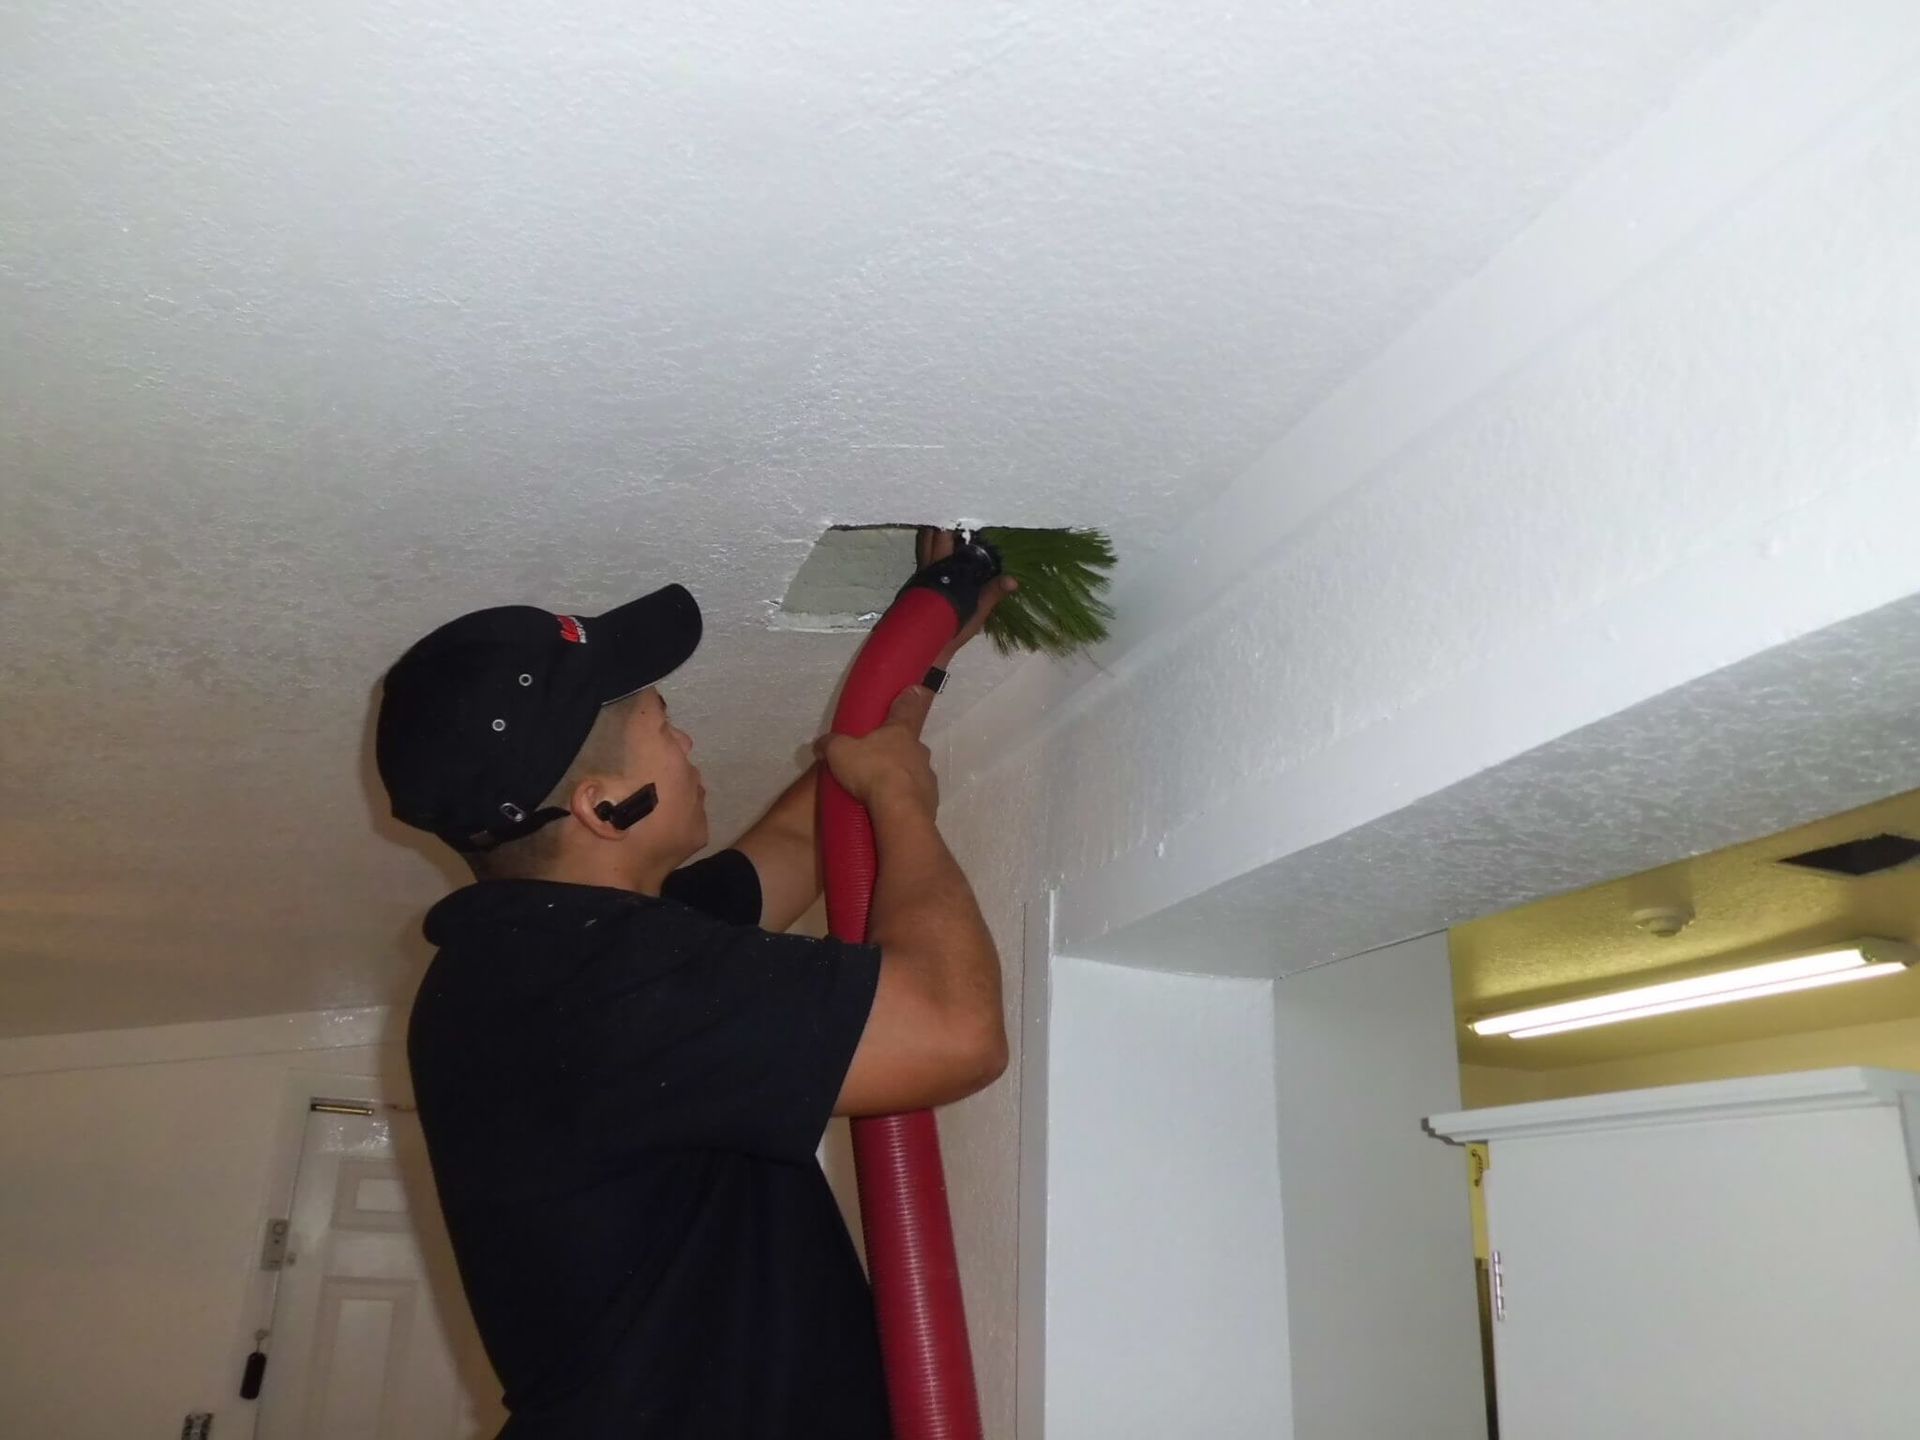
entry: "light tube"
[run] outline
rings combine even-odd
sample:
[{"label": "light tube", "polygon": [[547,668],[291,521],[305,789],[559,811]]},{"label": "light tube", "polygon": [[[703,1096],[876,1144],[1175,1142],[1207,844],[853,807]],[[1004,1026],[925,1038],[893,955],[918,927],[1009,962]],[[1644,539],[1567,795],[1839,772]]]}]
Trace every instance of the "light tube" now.
[{"label": "light tube", "polygon": [[1483,1018],[1468,1026],[1478,1035],[1530,1038],[1627,1020],[1898,973],[1914,963],[1920,953],[1899,942],[1871,939],[1836,949],[1704,975]]},{"label": "light tube", "polygon": [[1524,1039],[1560,1033],[1649,1016],[1672,1013],[1769,995],[1781,994],[1902,973],[1907,967],[1894,963],[1883,963],[1796,979],[1779,981],[1745,989],[1696,997],[1508,1032],[1513,1038]]}]

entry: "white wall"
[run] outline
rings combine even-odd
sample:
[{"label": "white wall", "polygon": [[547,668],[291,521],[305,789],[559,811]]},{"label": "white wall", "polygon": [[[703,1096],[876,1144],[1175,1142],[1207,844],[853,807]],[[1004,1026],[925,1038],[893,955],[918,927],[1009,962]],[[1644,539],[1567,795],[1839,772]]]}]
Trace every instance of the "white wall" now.
[{"label": "white wall", "polygon": [[1288,1379],[1279,1179],[1275,1156],[1272,991],[1270,982],[1155,974],[1065,957],[1055,962],[1052,979],[1047,1307],[1047,1434],[1055,1440],[1162,1440],[1166,1436],[1269,1437],[1287,1433]]},{"label": "white wall", "polygon": [[0,1415],[9,1436],[173,1436],[191,1410],[214,1411],[216,1436],[244,1434],[236,1341],[261,1238],[257,1226],[266,1193],[287,1075],[296,1070],[392,1077],[402,1069],[395,1045],[333,1043],[377,1036],[380,1026],[367,1011],[0,1041],[0,1253],[6,1278],[0,1292]]},{"label": "white wall", "polygon": [[[1912,262],[1920,218],[1920,95],[1915,86],[1920,10],[1887,0],[1841,5],[1787,4],[1500,258],[1340,391],[1156,557],[1123,557],[1124,651],[1072,668],[1031,661],[944,736],[942,825],[973,880],[1004,957],[1019,956],[1022,906],[1059,886],[1065,949],[1227,879],[1345,832],[1694,678],[1920,590],[1920,270]],[[943,1117],[943,1133],[989,1434],[1013,1433],[1018,1062],[1010,1080]],[[1430,860],[1495,892],[1539,837],[1519,832],[1483,853],[1435,848]],[[1824,697],[1787,692],[1777,702],[1799,713]],[[1655,755],[1609,757],[1627,770]]]},{"label": "white wall", "polygon": [[1448,944],[1442,933],[1287,976],[1274,985],[1275,1067],[1293,1379],[1294,1440],[1372,1440],[1402,1436],[1433,1440],[1484,1440],[1486,1423],[1468,1197],[1458,1153],[1431,1143],[1420,1118],[1459,1101]]}]

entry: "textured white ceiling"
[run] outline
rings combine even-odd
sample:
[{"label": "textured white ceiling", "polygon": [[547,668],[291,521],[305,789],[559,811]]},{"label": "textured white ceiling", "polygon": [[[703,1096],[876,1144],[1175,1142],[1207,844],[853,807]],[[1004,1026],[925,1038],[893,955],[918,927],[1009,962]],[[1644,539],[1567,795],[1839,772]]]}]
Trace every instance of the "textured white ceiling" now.
[{"label": "textured white ceiling", "polygon": [[[1767,648],[1477,772],[1323,842],[1293,851],[1098,935],[1076,936],[1080,884],[1063,887],[1056,935],[1074,955],[1152,968],[1247,976],[1286,975],[1435,931],[1491,929],[1455,966],[1461,1011],[1472,1014],[1586,987],[1624,973],[1829,940],[1861,930],[1920,940],[1904,877],[1852,884],[1774,876],[1772,858],[1882,825],[1900,832],[1920,814],[1905,797],[1920,783],[1920,593]],[[1462,1056],[1476,1063],[1545,1068],[1705,1042],[1703,1036],[1761,1035],[1861,1019],[1856,1002],[1900,1014],[1916,986],[1892,980],[1854,988],[1871,994],[1828,1000],[1795,995],[1731,1008],[1699,1029],[1681,1015],[1507,1045],[1463,1041]],[[1656,945],[1622,922],[1623,910],[1684,898],[1697,883],[1700,923],[1677,940]],[[1560,935],[1550,956],[1529,954],[1546,934]]]},{"label": "textured white ceiling", "polygon": [[[0,685],[6,698],[0,846],[0,1033],[88,1028],[386,1000],[420,958],[413,929],[442,872],[378,833],[364,773],[368,700],[381,669],[412,637],[462,609],[514,600],[590,611],[675,579],[702,599],[708,639],[669,693],[696,737],[723,839],[788,779],[857,638],[770,630],[768,617],[825,524],[964,519],[1106,525],[1125,556],[1146,551],[1435,298],[1481,264],[1761,10],[1758,0],[1350,0],[1338,5],[706,5],[82,3],[0,8]],[[946,712],[985,694],[998,668],[971,655]]]}]

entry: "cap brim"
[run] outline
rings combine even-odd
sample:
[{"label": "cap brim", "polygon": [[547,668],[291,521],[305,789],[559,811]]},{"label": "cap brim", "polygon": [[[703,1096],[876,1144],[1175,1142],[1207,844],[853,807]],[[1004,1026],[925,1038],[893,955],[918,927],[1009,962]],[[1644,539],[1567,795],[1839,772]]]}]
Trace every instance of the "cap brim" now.
[{"label": "cap brim", "polygon": [[631,695],[671,673],[695,653],[703,632],[702,614],[692,594],[682,585],[671,584],[584,622],[594,654],[594,687],[600,705]]}]

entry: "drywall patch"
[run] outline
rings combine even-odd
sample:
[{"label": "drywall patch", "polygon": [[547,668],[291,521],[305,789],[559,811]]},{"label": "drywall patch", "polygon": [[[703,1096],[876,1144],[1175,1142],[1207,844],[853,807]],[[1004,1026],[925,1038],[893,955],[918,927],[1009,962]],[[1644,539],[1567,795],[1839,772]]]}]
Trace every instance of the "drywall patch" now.
[{"label": "drywall patch", "polygon": [[823,533],[795,575],[771,622],[773,628],[819,631],[870,630],[914,569],[914,525],[832,526]]}]

